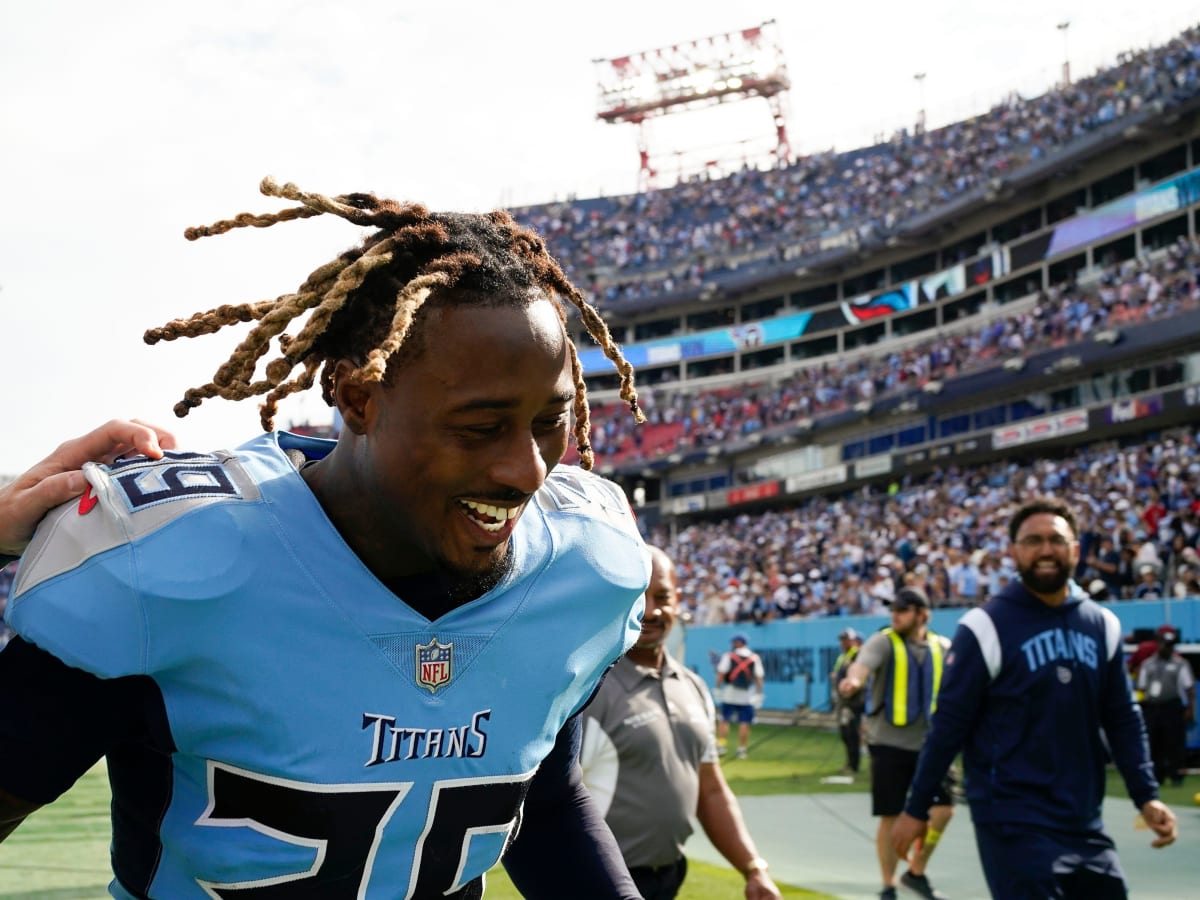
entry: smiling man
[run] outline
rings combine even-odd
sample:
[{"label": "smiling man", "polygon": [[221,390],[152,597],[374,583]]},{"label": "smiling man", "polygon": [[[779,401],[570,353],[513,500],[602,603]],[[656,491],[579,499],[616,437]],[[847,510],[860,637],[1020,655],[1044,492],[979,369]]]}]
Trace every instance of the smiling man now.
[{"label": "smiling man", "polygon": [[[229,452],[165,452],[160,460],[138,456],[84,469],[92,491],[50,514],[26,552],[6,617],[19,636],[0,654],[0,679],[22,688],[0,695],[0,837],[106,756],[113,794],[112,895],[121,898],[479,898],[485,872],[502,858],[524,897],[636,900],[637,892],[578,775],[579,711],[605,671],[634,641],[650,562],[620,488],[592,474],[588,411],[577,353],[565,327],[564,302],[571,303],[622,374],[622,394],[638,416],[631,370],[599,317],[546,253],[541,240],[502,214],[444,214],[359,193],[332,198],[265,181],[263,191],[300,204],[267,217],[248,214],[189,233],[190,238],[328,213],[376,230],[358,247],[317,269],[298,290],[271,301],[217,308],[148,332],[147,341],[199,336],[239,322],[257,323],[208,384],[188,391],[176,410],[181,416],[209,397],[267,396],[261,414],[268,431],[279,399],[316,383],[346,423],[336,443],[271,432]],[[584,468],[558,467],[573,430]],[[279,355],[255,373],[277,337]]]},{"label": "smiling man", "polygon": [[938,704],[905,808],[893,831],[893,848],[900,854],[925,833],[932,798],[953,758],[962,750],[967,794],[982,864],[992,897],[1125,898],[1127,891],[1116,850],[1101,821],[1106,765],[1110,752],[1143,819],[1154,832],[1153,846],[1165,846],[1176,840],[1175,816],[1158,799],[1142,722],[1124,666],[1119,620],[1070,581],[1080,554],[1076,519],[1069,505],[1055,498],[1039,498],[1020,506],[1009,523],[1011,552],[1020,579],[962,617],[947,658]]},{"label": "smiling man", "polygon": [[737,801],[723,777],[714,740],[714,704],[703,680],[669,655],[665,644],[679,612],[674,564],[662,549],[651,547],[652,568],[641,632],[635,646],[616,664],[585,711],[583,763],[585,781],[612,830],[644,900],[674,900],[688,870],[683,845],[692,831],[691,818],[696,817],[715,848],[745,876],[745,900],[778,900],[780,895],[744,824]]}]

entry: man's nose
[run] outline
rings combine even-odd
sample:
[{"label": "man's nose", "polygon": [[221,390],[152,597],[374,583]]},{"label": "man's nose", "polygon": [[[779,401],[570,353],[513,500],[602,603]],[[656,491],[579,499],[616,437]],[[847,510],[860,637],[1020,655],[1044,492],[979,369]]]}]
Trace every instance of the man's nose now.
[{"label": "man's nose", "polygon": [[526,496],[531,495],[540,489],[544,483],[549,471],[549,467],[541,452],[541,448],[532,434],[515,435],[503,445],[500,455],[491,468],[491,476],[493,480],[515,490]]}]

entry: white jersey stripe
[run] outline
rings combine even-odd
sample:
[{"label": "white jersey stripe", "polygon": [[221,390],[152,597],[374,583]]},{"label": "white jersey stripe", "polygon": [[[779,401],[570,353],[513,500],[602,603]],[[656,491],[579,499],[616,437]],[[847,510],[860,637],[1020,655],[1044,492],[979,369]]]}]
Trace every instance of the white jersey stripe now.
[{"label": "white jersey stripe", "polygon": [[1001,665],[1001,645],[994,622],[982,608],[976,608],[967,612],[960,620],[960,624],[971,630],[976,639],[991,679],[995,679],[999,673]]},{"label": "white jersey stripe", "polygon": [[1114,656],[1122,647],[1122,627],[1119,619],[1112,611],[1104,607],[1100,607],[1105,626],[1106,648],[1106,660],[1112,660]]}]

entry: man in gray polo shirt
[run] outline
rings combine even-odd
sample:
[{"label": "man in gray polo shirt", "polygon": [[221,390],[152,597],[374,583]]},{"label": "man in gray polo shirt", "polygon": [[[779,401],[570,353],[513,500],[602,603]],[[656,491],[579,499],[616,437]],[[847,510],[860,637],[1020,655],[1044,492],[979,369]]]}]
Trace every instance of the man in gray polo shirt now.
[{"label": "man in gray polo shirt", "polygon": [[745,900],[777,900],[781,897],[745,826],[737,802],[720,769],[714,733],[716,711],[704,681],[666,653],[666,640],[677,614],[677,590],[673,563],[661,549],[651,547],[652,567],[641,634],[637,643],[610,671],[585,712],[582,761],[585,782],[614,834],[644,900],[674,900],[688,869],[682,846],[692,831],[690,816],[695,815],[715,848],[746,877]]}]

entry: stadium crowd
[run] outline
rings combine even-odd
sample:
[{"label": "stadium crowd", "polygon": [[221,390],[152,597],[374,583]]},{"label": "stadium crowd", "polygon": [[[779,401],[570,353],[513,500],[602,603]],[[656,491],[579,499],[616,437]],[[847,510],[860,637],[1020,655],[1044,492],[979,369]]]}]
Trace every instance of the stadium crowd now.
[{"label": "stadium crowd", "polygon": [[654,296],[700,284],[721,271],[813,255],[831,235],[853,231],[852,243],[881,238],[906,220],[989,183],[1155,101],[1179,101],[1200,93],[1200,29],[1194,26],[1162,46],[1121,54],[1115,64],[1087,78],[1027,100],[1014,94],[983,115],[928,132],[901,131],[886,143],[842,153],[824,152],[803,158],[786,167],[762,171],[748,168],[724,178],[699,177],[672,187],[619,197],[570,201],[516,210],[513,214],[545,236],[551,253],[562,262],[572,280],[590,288],[598,305]]},{"label": "stadium crowd", "polygon": [[642,401],[650,426],[678,424],[673,442],[647,446],[622,404],[597,405],[592,411],[595,450],[606,463],[642,460],[688,448],[712,446],[799,421],[841,411],[854,405],[1003,363],[1007,359],[1043,349],[1064,346],[1091,338],[1099,330],[1170,316],[1200,305],[1200,244],[1182,238],[1161,254],[1111,265],[1087,285],[1064,283],[1039,294],[1035,303],[1012,315],[995,318],[968,331],[940,334],[897,350],[878,344],[816,364],[798,368],[775,382],[749,380],[732,387],[696,391],[681,384],[643,388]]},{"label": "stadium crowd", "polygon": [[898,588],[907,584],[924,588],[935,606],[970,606],[980,602],[1015,578],[1006,528],[1009,515],[1025,499],[1045,492],[1072,502],[1080,515],[1081,555],[1076,580],[1098,599],[1143,599],[1200,595],[1200,427],[1191,427],[1122,447],[1107,442],[1073,450],[1062,458],[1031,462],[1003,461],[972,468],[946,467],[921,478],[906,477],[838,497],[814,497],[792,507],[687,525],[672,536],[662,527],[650,537],[678,560],[679,589],[693,623],[712,624],[881,613]]}]

